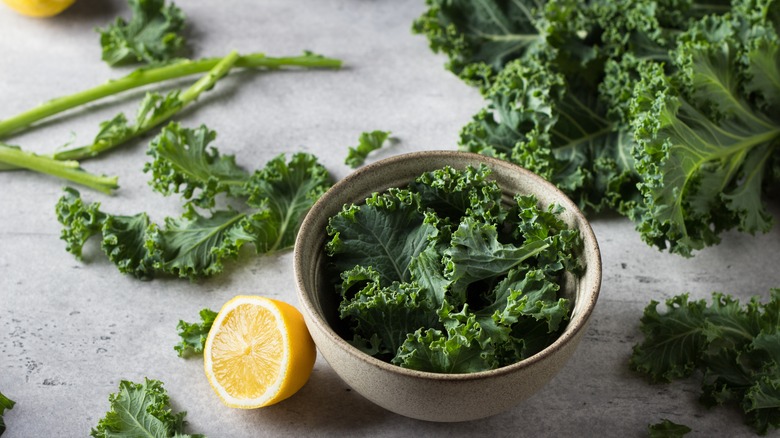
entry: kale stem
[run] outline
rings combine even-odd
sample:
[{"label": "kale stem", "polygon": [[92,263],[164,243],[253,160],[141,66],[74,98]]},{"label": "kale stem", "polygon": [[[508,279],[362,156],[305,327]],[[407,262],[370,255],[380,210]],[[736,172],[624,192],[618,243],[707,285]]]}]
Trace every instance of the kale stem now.
[{"label": "kale stem", "polygon": [[83,170],[76,161],[58,161],[50,157],[38,155],[4,144],[0,144],[0,162],[12,165],[18,168],[24,168],[42,173],[65,179],[84,186],[110,194],[112,190],[118,188],[116,175],[112,177],[101,175],[94,175]]},{"label": "kale stem", "polygon": [[235,64],[239,57],[238,53],[233,51],[217,63],[211,70],[178,96],[178,103],[152,118],[145,120],[139,125],[127,131],[121,136],[98,139],[92,144],[71,149],[55,152],[53,158],[59,160],[78,160],[93,157],[103,152],[114,148],[130,140],[139,136],[166,121],[190,103],[197,99],[200,94],[212,88],[218,80],[226,75]]},{"label": "kale stem", "polygon": [[[138,69],[123,77],[71,95],[53,99],[27,111],[0,121],[0,138],[5,137],[14,132],[24,129],[41,120],[64,111],[116,94],[139,87],[155,83],[206,72],[214,68],[223,58],[203,58],[205,59],[180,61],[157,67],[147,67]],[[294,57],[268,57],[262,52],[239,57],[235,62],[235,67],[242,68],[259,68],[276,69],[288,66],[308,68],[340,68],[342,61],[307,53],[303,55]]]}]

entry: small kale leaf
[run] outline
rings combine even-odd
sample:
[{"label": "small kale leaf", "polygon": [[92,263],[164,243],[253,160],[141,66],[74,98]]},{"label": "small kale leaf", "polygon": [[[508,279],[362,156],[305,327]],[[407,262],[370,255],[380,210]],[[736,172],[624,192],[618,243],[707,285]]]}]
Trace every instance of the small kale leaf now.
[{"label": "small kale leaf", "polygon": [[467,289],[472,283],[501,275],[506,272],[547,249],[551,244],[544,240],[531,241],[518,247],[510,243],[504,244],[499,242],[498,233],[495,226],[491,224],[482,224],[476,219],[467,216],[457,229],[453,232],[450,248],[446,249],[443,254],[444,274],[453,284],[451,288],[452,293],[458,302],[466,302]]},{"label": "small kale leaf", "polygon": [[0,436],[6,431],[6,426],[3,417],[5,410],[9,410],[13,408],[15,404],[15,402],[7,397],[0,393]]},{"label": "small kale leaf", "polygon": [[249,221],[244,224],[246,231],[254,236],[253,243],[257,252],[266,253],[287,249],[292,247],[304,216],[313,205],[332,184],[330,175],[325,167],[319,163],[314,155],[303,153],[294,153],[288,161],[283,153],[270,160],[262,169],[258,170],[251,176],[242,190],[247,198],[246,204],[259,212],[249,216]]},{"label": "small kale leaf", "polygon": [[[420,288],[413,284],[395,282],[387,287],[380,287],[378,281],[370,281],[350,299],[343,300],[339,306],[340,318],[351,320],[353,332],[357,340],[356,346],[368,343],[372,344],[372,351],[377,355],[393,357],[406,339],[407,334],[424,327],[439,326],[436,313]],[[349,270],[341,275],[351,275]],[[378,335],[374,341],[370,342],[375,334]]]},{"label": "small kale leaf", "polygon": [[174,4],[165,4],[165,0],[127,0],[133,13],[129,22],[120,17],[103,29],[98,29],[102,51],[102,59],[111,66],[115,66],[139,62],[152,64],[169,61],[174,59],[186,50],[185,39],[181,34],[185,26],[185,14]]},{"label": "small kale leaf", "polygon": [[100,204],[96,202],[85,204],[77,189],[67,187],[55,207],[57,219],[63,226],[60,238],[66,242],[66,250],[80,260],[82,256],[83,246],[92,235],[100,234],[107,215],[100,210]]},{"label": "small kale leaf", "polygon": [[347,156],[344,163],[354,169],[363,165],[369,153],[370,153],[381,148],[390,138],[391,132],[387,131],[374,130],[374,131],[361,133],[358,146],[353,147],[349,147]]},{"label": "small kale leaf", "polygon": [[140,436],[156,438],[179,437],[204,437],[200,435],[187,435],[183,434],[186,423],[184,419],[186,412],[174,413],[170,406],[169,397],[161,382],[157,380],[145,379],[143,383],[135,383],[124,380],[120,382],[118,392],[109,396],[110,409],[104,418],[100,419],[96,428],[92,429],[90,435],[94,438],[105,438],[117,436]]},{"label": "small kale leaf", "polygon": [[664,419],[659,423],[648,425],[648,434],[650,438],[681,438],[693,430],[690,427],[680,424],[675,423],[667,419]]},{"label": "small kale leaf", "polygon": [[234,196],[240,195],[250,175],[236,165],[234,155],[222,155],[213,147],[207,148],[209,144],[216,139],[216,132],[203,125],[195,129],[182,128],[178,123],[173,122],[161,130],[160,134],[153,139],[146,153],[154,159],[144,165],[144,172],[150,172],[152,176],[150,183],[154,190],[165,195],[181,193],[183,198],[189,200],[195,205],[202,208],[213,208],[217,194],[227,192]]},{"label": "small kale leaf", "polygon": [[206,339],[216,317],[218,313],[206,307],[199,312],[200,322],[190,323],[180,320],[177,325],[177,331],[181,340],[174,348],[180,358],[202,353]]}]

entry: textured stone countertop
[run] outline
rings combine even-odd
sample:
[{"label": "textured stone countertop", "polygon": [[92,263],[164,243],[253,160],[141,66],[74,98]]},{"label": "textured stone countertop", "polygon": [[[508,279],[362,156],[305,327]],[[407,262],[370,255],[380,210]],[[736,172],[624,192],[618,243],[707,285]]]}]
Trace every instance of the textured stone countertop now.
[{"label": "textured stone countertop", "polygon": [[[692,426],[695,436],[753,436],[735,408],[706,409],[698,404],[697,380],[653,386],[627,368],[632,346],[642,338],[637,325],[647,303],[683,292],[708,300],[712,291],[728,292],[744,300],[756,294],[767,300],[770,287],[780,286],[777,251],[780,246],[780,228],[761,236],[726,234],[722,244],[687,259],[663,253],[643,244],[628,219],[598,216],[591,221],[603,253],[603,283],[600,299],[582,343],[562,372],[537,394],[510,411],[480,421],[450,424],[420,422],[385,411],[349,389],[320,357],[308,384],[296,396],[266,409],[247,411],[225,408],[208,386],[200,359],[180,359],[173,350],[178,320],[194,321],[202,307],[218,308],[236,294],[261,294],[296,304],[291,252],[265,257],[245,257],[229,266],[225,274],[199,283],[166,278],[143,282],[119,273],[102,255],[95,241],[86,246],[83,262],[66,253],[53,208],[65,183],[50,177],[20,171],[0,173],[0,391],[18,402],[4,417],[8,428],[3,437],[85,437],[108,409],[108,397],[122,380],[160,379],[166,386],[176,410],[187,410],[188,431],[214,437],[305,436],[476,436],[645,437],[647,425],[665,418]],[[230,75],[175,119],[190,127],[204,123],[219,133],[214,145],[248,168],[257,168],[281,152],[307,151],[316,154],[336,179],[351,171],[343,162],[348,146],[356,145],[359,132],[376,129],[391,130],[400,142],[371,156],[371,160],[420,149],[455,149],[459,130],[483,104],[479,94],[444,69],[445,58],[431,53],[424,37],[410,33],[411,21],[424,10],[423,0],[192,0],[179,2],[191,25],[188,36],[195,56],[220,56],[233,49],[282,56],[310,50],[344,60],[344,70],[239,72]],[[88,88],[130,70],[112,70],[101,61],[96,28],[129,11],[124,0],[78,0],[72,8],[52,20],[27,19],[0,5],[0,120],[46,100]],[[149,212],[153,220],[179,214],[180,201],[153,193],[142,172],[148,136],[84,164],[87,170],[119,176],[121,188],[112,197],[83,188],[82,195],[113,213]],[[49,152],[68,142],[85,143],[96,134],[98,123],[123,110],[132,114],[143,91],[135,91],[62,115],[8,141],[34,152]]]}]

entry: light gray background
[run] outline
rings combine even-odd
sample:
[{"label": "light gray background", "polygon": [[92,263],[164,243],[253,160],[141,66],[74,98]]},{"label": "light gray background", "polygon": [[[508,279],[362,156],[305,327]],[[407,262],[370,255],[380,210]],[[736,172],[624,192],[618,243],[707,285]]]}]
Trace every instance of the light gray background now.
[{"label": "light gray background", "polygon": [[[766,300],[769,288],[780,285],[776,254],[780,244],[780,229],[758,236],[727,234],[722,244],[687,260],[644,246],[628,221],[614,216],[592,219],[602,249],[604,272],[602,294],[584,340],[564,371],[540,392],[511,411],[484,420],[458,424],[427,423],[402,417],[377,407],[349,389],[320,358],[308,384],[291,399],[263,410],[244,411],[225,408],[208,386],[200,359],[179,359],[174,352],[177,320],[195,321],[201,307],[218,308],[236,294],[261,294],[296,304],[291,252],[267,257],[244,257],[215,279],[194,283],[170,278],[144,282],[119,274],[91,242],[81,263],[65,252],[53,209],[64,183],[46,176],[23,172],[0,172],[0,391],[18,402],[4,417],[9,428],[3,437],[86,436],[108,409],[108,398],[122,378],[140,382],[145,376],[163,381],[177,410],[187,410],[188,431],[215,437],[283,436],[529,436],[646,436],[646,425],[667,418],[693,427],[695,436],[753,436],[734,408],[703,409],[697,402],[697,381],[653,386],[627,369],[631,346],[642,339],[637,326],[646,303],[686,291],[696,298],[707,298],[716,289],[745,299],[756,294]],[[423,0],[335,0],[181,1],[190,25],[189,39],[195,56],[222,56],[232,49],[245,53],[260,51],[279,56],[297,54],[306,49],[345,60],[342,71],[234,72],[177,119],[189,127],[204,123],[219,133],[215,146],[252,170],[281,152],[308,151],[317,155],[337,179],[350,172],[343,162],[348,147],[356,144],[359,132],[376,129],[391,130],[401,142],[372,156],[371,160],[414,150],[455,148],[458,131],[483,104],[479,95],[444,69],[444,57],[431,54],[424,37],[410,34],[411,23],[424,9]],[[122,0],[80,0],[61,16],[46,20],[24,18],[0,5],[0,118],[10,116],[51,98],[79,91],[125,73],[102,64],[96,28],[129,11]],[[83,165],[91,172],[119,175],[121,188],[113,197],[82,189],[85,199],[100,201],[109,213],[149,212],[155,221],[179,213],[180,201],[153,193],[142,170],[148,137]],[[69,113],[9,141],[31,151],[48,152],[67,142],[87,143],[96,132],[98,123],[121,111],[133,112],[143,91],[137,91]]]}]

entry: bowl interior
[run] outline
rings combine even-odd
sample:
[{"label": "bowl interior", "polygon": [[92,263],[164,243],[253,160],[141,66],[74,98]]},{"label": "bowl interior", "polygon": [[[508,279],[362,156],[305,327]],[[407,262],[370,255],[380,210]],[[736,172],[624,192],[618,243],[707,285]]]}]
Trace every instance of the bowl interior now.
[{"label": "bowl interior", "polygon": [[[597,299],[601,280],[601,262],[597,242],[590,226],[576,205],[554,186],[537,175],[520,167],[504,161],[471,153],[451,151],[428,151],[395,156],[363,167],[337,183],[314,205],[302,224],[295,246],[295,269],[300,303],[310,329],[319,331],[328,342],[336,345],[347,353],[393,372],[434,379],[470,379],[520,368],[553,353],[582,329],[592,311]],[[572,227],[579,229],[584,243],[581,259],[587,269],[581,277],[568,276],[561,290],[561,294],[574,302],[570,320],[556,341],[537,354],[517,363],[494,370],[465,374],[441,374],[416,371],[389,364],[365,354],[351,345],[342,337],[347,331],[347,327],[337,314],[339,297],[332,288],[329,275],[338,275],[327,271],[324,246],[328,238],[326,228],[329,218],[339,212],[345,204],[362,202],[372,194],[393,187],[403,187],[424,172],[447,166],[462,169],[470,165],[475,167],[481,163],[487,164],[492,170],[492,176],[504,191],[505,200],[509,201],[516,193],[533,194],[543,206],[558,204],[565,208],[560,217]]]}]

